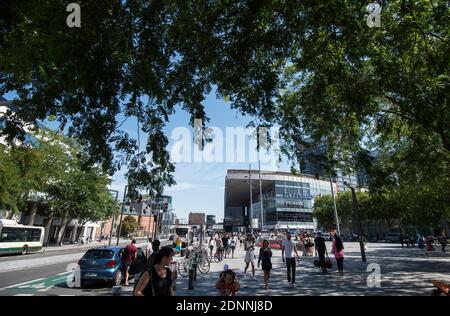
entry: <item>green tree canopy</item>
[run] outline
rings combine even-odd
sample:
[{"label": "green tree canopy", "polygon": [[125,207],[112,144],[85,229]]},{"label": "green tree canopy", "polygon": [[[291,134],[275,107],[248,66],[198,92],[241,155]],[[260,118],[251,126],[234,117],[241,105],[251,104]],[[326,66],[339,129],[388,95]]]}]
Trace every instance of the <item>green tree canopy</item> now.
[{"label": "green tree canopy", "polygon": [[[447,161],[450,148],[449,69],[449,3],[443,0],[429,1],[404,0],[382,1],[381,28],[370,28],[366,22],[366,3],[348,0],[322,2],[297,0],[248,1],[156,0],[147,1],[127,0],[81,1],[82,28],[69,28],[66,24],[66,1],[58,0],[21,1],[7,0],[0,3],[0,94],[15,90],[19,96],[17,112],[9,117],[5,131],[12,138],[18,134],[21,120],[32,121],[54,115],[61,123],[61,128],[78,137],[90,155],[89,163],[100,162],[105,170],[112,173],[122,164],[127,164],[131,193],[138,188],[160,192],[165,184],[173,184],[173,169],[166,147],[168,141],[162,130],[177,106],[206,122],[207,112],[202,104],[206,95],[214,89],[219,97],[229,100],[233,108],[257,118],[258,122],[267,126],[280,125],[284,152],[293,159],[299,144],[308,136],[318,140],[325,135],[328,139],[332,156],[344,161],[353,161],[368,138],[377,146],[408,143],[415,152],[420,151],[420,141],[424,135],[429,138],[428,148]],[[127,117],[137,118],[139,129],[149,135],[144,152],[139,151],[139,143],[119,127]],[[121,151],[122,157],[114,157],[113,150]]]},{"label": "green tree canopy", "polygon": [[136,220],[133,216],[129,215],[123,219],[121,231],[121,236],[125,237],[136,232],[138,228],[138,224]]}]

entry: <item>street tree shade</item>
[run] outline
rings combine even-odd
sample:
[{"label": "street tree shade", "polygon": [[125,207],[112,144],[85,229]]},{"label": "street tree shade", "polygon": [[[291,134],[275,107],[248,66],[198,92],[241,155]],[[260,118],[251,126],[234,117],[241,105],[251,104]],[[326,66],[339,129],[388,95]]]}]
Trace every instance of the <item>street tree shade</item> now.
[{"label": "street tree shade", "polygon": [[[416,162],[404,166],[402,159],[390,161],[413,174],[412,169],[422,170],[420,151],[432,152],[437,161],[449,161],[450,142],[449,77],[448,1],[395,0],[383,2],[380,28],[367,26],[366,5],[357,1],[324,2],[304,1],[142,1],[91,1],[81,3],[82,28],[67,27],[66,1],[6,1],[0,3],[0,95],[16,90],[19,98],[13,102],[19,110],[9,116],[3,133],[11,140],[20,135],[21,122],[52,118],[60,122],[60,129],[80,139],[89,154],[88,164],[101,163],[104,171],[112,173],[126,164],[131,197],[140,189],[160,193],[165,185],[172,185],[174,166],[170,161],[164,127],[178,106],[191,115],[191,123],[198,117],[206,126],[207,112],[202,103],[212,91],[242,113],[250,115],[268,127],[279,124],[283,152],[292,159],[298,146],[308,136],[318,141],[322,136],[328,136],[330,150],[346,163],[354,159],[364,139],[374,139],[372,144]],[[139,129],[149,136],[143,153],[138,149],[139,143],[120,127],[130,117],[137,119]],[[122,154],[114,158],[114,149]],[[440,177],[446,173],[432,173]]]}]

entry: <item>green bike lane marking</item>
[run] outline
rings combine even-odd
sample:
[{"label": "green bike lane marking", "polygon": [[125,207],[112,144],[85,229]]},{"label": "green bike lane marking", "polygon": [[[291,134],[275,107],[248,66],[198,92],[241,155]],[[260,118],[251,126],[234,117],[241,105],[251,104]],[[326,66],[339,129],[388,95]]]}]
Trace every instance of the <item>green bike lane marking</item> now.
[{"label": "green bike lane marking", "polygon": [[65,284],[68,276],[74,272],[71,271],[67,272],[61,273],[44,278],[41,278],[34,280],[13,285],[5,287],[0,289],[2,291],[14,293],[19,292],[42,292],[46,291],[55,286],[59,284]]}]

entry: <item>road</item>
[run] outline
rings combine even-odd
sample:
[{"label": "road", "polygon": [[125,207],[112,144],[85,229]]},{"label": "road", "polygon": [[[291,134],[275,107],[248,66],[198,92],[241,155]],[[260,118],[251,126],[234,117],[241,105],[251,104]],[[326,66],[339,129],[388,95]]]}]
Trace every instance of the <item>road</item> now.
[{"label": "road", "polygon": [[[66,247],[59,250],[53,249],[50,251],[42,252],[21,256],[13,255],[0,257],[0,295],[19,295],[23,296],[34,295],[83,295],[91,292],[95,290],[96,295],[110,295],[112,289],[106,288],[104,284],[93,284],[86,289],[76,289],[68,288],[66,280],[72,274],[71,270],[74,263],[78,261],[88,249],[98,247],[99,243],[80,247]],[[138,240],[138,247],[146,246],[143,242]],[[130,241],[120,242],[120,245],[126,245]],[[170,242],[162,242],[163,246]],[[101,290],[104,289],[104,294]]]}]

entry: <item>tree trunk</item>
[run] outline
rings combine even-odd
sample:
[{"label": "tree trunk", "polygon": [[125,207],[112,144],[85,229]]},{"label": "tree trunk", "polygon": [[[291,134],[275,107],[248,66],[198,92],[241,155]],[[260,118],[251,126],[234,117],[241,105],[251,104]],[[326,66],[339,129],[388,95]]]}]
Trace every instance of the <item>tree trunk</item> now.
[{"label": "tree trunk", "polygon": [[76,243],[78,240],[78,220],[76,220],[74,225],[72,234],[70,240],[71,243]]},{"label": "tree trunk", "polygon": [[63,242],[64,235],[66,227],[69,221],[66,220],[66,219],[68,212],[66,212],[68,211],[64,212],[61,218],[61,225],[59,231],[58,230],[57,240],[56,240],[58,245],[61,246]]},{"label": "tree trunk", "polygon": [[45,226],[44,244],[46,246],[48,246],[49,240],[48,241],[49,237],[50,231],[52,225],[53,217],[53,213],[51,213],[48,217],[48,221]]},{"label": "tree trunk", "polygon": [[38,204],[37,202],[33,202],[32,205],[29,218],[28,223],[29,226],[33,226],[35,221],[36,213],[37,215]]}]

